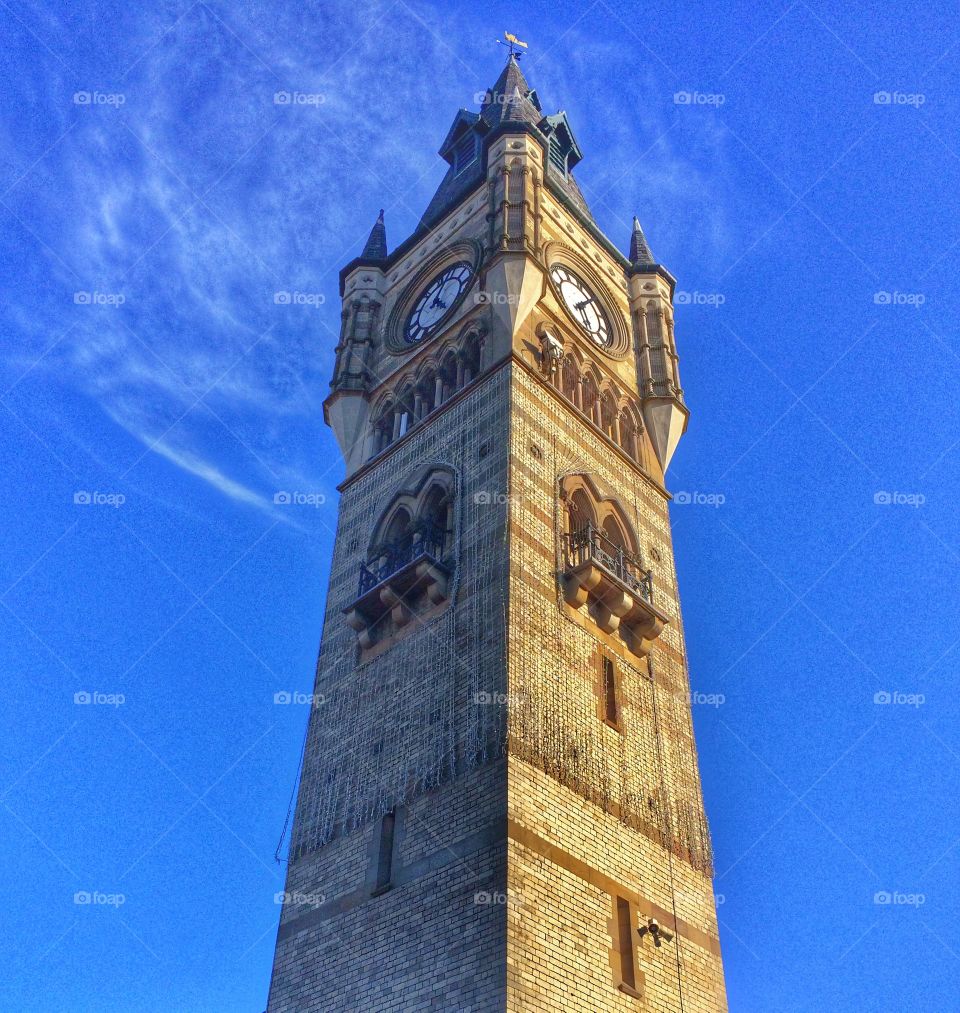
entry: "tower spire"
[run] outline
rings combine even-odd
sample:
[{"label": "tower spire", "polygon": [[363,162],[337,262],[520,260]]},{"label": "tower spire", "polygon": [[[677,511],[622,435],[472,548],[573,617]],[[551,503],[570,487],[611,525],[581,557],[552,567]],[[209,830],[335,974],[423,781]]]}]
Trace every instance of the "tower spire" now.
[{"label": "tower spire", "polygon": [[379,215],[370,233],[360,259],[376,261],[386,260],[388,255],[386,233],[384,219],[384,209],[380,209]]},{"label": "tower spire", "polygon": [[511,52],[506,64],[494,85],[487,91],[481,107],[480,116],[491,127],[499,126],[502,122],[525,122],[535,125],[543,118],[535,93],[530,87],[519,65],[516,55]]},{"label": "tower spire", "polygon": [[630,260],[633,266],[654,265],[656,262],[642,229],[639,219],[634,215],[630,247]]}]

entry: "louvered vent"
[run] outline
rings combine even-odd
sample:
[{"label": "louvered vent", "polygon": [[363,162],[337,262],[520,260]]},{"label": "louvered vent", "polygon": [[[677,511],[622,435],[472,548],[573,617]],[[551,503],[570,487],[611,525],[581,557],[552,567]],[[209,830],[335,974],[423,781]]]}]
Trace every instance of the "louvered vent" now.
[{"label": "louvered vent", "polygon": [[477,150],[476,139],[473,134],[468,134],[456,144],[454,151],[454,172],[458,174],[475,161],[477,156]]},{"label": "louvered vent", "polygon": [[551,135],[549,143],[549,158],[554,167],[565,176],[567,171],[567,152],[556,135]]}]

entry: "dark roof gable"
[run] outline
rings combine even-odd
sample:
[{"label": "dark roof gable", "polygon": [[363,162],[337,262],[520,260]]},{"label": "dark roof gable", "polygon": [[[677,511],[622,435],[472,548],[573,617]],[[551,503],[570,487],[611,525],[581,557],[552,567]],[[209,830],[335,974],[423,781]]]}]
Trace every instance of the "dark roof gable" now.
[{"label": "dark roof gable", "polygon": [[479,114],[460,108],[438,152],[441,157],[452,165],[453,161],[453,151],[460,139],[469,131],[477,125],[480,120]]},{"label": "dark roof gable", "polygon": [[[507,129],[523,129],[537,137],[554,157],[546,159],[548,177],[582,213],[592,220],[592,216],[581,191],[570,171],[583,157],[564,112],[545,117],[537,92],[529,87],[516,58],[512,53],[495,84],[485,92],[479,114],[463,109],[459,110],[440,148],[440,154],[450,166],[421,219],[421,227],[429,227],[482,182],[485,175],[485,157],[458,164],[457,146],[472,129],[480,140]],[[485,155],[485,148],[478,147],[478,153]]]}]

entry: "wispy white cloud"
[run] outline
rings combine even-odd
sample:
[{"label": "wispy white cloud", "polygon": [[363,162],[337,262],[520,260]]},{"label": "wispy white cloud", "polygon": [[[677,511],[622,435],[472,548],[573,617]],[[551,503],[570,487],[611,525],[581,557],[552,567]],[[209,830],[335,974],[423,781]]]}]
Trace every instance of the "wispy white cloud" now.
[{"label": "wispy white cloud", "polygon": [[253,506],[274,515],[277,511],[272,502],[261,495],[225,475],[218,467],[191,454],[175,449],[164,440],[152,440],[145,434],[135,434],[151,451],[160,455],[180,468],[208,483],[224,495],[237,502]]},{"label": "wispy white cloud", "polygon": [[[172,464],[236,502],[262,509],[268,491],[293,480],[310,489],[329,481],[330,454],[317,454],[321,410],[339,325],[338,268],[359,250],[379,206],[388,207],[388,231],[394,245],[414,228],[444,168],[434,152],[457,108],[492,81],[498,61],[454,46],[442,12],[427,20],[407,5],[385,2],[354,9],[344,3],[306,12],[289,4],[270,11],[200,5],[184,16],[140,14],[124,28],[123,70],[146,52],[117,86],[126,100],[117,108],[72,107],[65,116],[62,71],[49,72],[52,130],[77,124],[13,191],[9,205],[33,231],[45,289],[7,306],[5,320],[23,334],[22,347],[6,356],[11,377],[28,367],[57,334],[74,329],[38,366],[95,398],[117,425],[149,447]],[[534,82],[552,103],[576,98],[580,106],[574,128],[604,142],[590,147],[582,176],[589,190],[603,195],[597,218],[615,221],[653,203],[688,203],[702,213],[701,235],[725,242],[724,202],[712,199],[701,170],[669,133],[634,172],[624,173],[643,145],[668,125],[644,92],[615,107],[583,87],[596,68],[624,58],[612,42],[589,41],[574,30],[564,50],[535,65]],[[229,462],[203,408],[187,411],[199,395],[233,436]],[[77,288],[123,296],[118,308],[76,305],[72,297]],[[318,309],[275,304],[276,291],[316,292],[325,300]],[[315,103],[276,105],[277,91],[321,96]],[[0,145],[15,166],[17,137],[8,131]],[[700,135],[712,159],[721,145],[706,129]],[[650,79],[637,80],[635,88],[653,89]],[[44,245],[70,266],[62,267]]]}]

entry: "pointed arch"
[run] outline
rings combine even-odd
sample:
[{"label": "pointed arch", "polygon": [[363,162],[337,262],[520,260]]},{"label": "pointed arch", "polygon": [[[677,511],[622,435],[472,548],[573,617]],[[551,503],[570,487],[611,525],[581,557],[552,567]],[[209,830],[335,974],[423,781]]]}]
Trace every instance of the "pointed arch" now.
[{"label": "pointed arch", "polygon": [[396,396],[395,422],[393,436],[395,440],[405,435],[414,423],[414,383],[409,376],[404,378]]},{"label": "pointed arch", "polygon": [[438,373],[441,385],[440,404],[446,402],[457,390],[458,367],[456,350],[451,346],[447,346],[441,357]]},{"label": "pointed arch", "polygon": [[481,365],[481,352],[482,338],[476,328],[472,328],[462,337],[460,355],[461,370],[459,386],[465,386],[472,382],[480,373]]},{"label": "pointed arch", "polygon": [[560,372],[560,382],[561,392],[566,399],[579,407],[580,387],[580,369],[575,357],[569,353],[564,356]]},{"label": "pointed arch", "polygon": [[447,548],[453,531],[453,497],[449,483],[441,480],[433,480],[426,488],[419,500],[416,527],[418,537],[427,549],[442,557]]},{"label": "pointed arch", "polygon": [[[611,518],[616,527],[609,530],[617,532],[618,543],[622,542],[622,548],[630,555],[640,559],[639,543],[626,506],[616,497],[605,490],[594,475],[584,472],[575,472],[563,476],[560,481],[560,496],[566,502],[569,522],[579,521],[586,513],[592,527],[602,533],[606,531],[607,518]],[[575,512],[570,505],[574,502],[578,504]]]},{"label": "pointed arch", "polygon": [[617,417],[618,413],[616,400],[616,396],[611,386],[607,385],[601,390],[599,397],[599,427],[610,438],[617,442]]},{"label": "pointed arch", "polygon": [[590,497],[584,488],[575,488],[568,497],[567,508],[567,528],[568,534],[574,534],[588,526],[596,524],[596,513]]},{"label": "pointed arch", "polygon": [[371,428],[371,457],[377,454],[388,447],[393,439],[395,404],[395,399],[392,391],[382,396],[372,409],[371,414],[372,423]]},{"label": "pointed arch", "polygon": [[429,550],[437,556],[451,546],[455,520],[454,501],[457,474],[447,465],[427,465],[414,474],[410,482],[394,494],[381,512],[369,539],[368,557],[372,560],[380,559],[380,565],[389,564],[388,555],[392,560],[410,552],[417,543],[429,544]]},{"label": "pointed arch", "polygon": [[646,329],[647,343],[654,347],[659,345],[662,337],[661,330],[661,312],[659,303],[655,299],[650,299],[646,304],[644,308],[644,320]]},{"label": "pointed arch", "polygon": [[596,423],[598,420],[599,382],[594,370],[589,367],[581,377],[581,410]]},{"label": "pointed arch", "polygon": [[620,406],[619,415],[619,445],[630,458],[639,463],[640,459],[639,444],[639,429],[633,407],[629,402]]},{"label": "pointed arch", "polygon": [[601,530],[609,542],[617,548],[623,551],[630,551],[630,547],[621,525],[616,511],[608,511],[604,517]]},{"label": "pointed arch", "polygon": [[423,365],[417,374],[415,390],[415,402],[414,409],[417,422],[426,417],[437,407],[436,392],[436,366],[430,362]]},{"label": "pointed arch", "polygon": [[404,548],[411,544],[413,536],[413,517],[407,505],[398,505],[393,511],[384,528],[382,542]]}]

